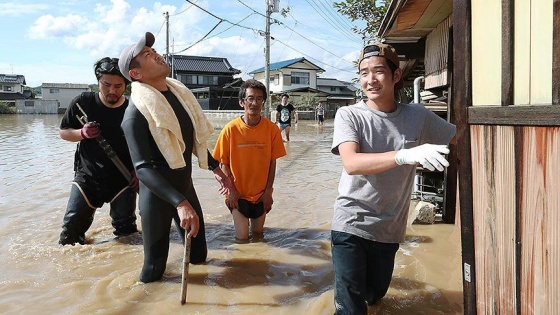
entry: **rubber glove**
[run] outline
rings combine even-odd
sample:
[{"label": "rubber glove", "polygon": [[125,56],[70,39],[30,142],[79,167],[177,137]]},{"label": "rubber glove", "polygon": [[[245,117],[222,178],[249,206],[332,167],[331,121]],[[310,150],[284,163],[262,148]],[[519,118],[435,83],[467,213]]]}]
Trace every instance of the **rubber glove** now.
[{"label": "rubber glove", "polygon": [[415,164],[420,163],[423,167],[432,171],[436,169],[439,171],[443,171],[445,167],[449,166],[448,161],[444,158],[442,154],[448,154],[449,150],[446,145],[423,144],[423,145],[408,149],[400,149],[395,156],[395,160],[398,165],[409,164]]},{"label": "rubber glove", "polygon": [[83,125],[82,129],[80,130],[81,136],[85,139],[92,139],[98,137],[100,133],[99,125],[97,122],[93,121],[94,122],[89,122]]},{"label": "rubber glove", "polygon": [[131,181],[129,186],[133,188],[134,190],[134,191],[138,192],[139,185],[139,181],[136,175],[136,173],[137,172],[133,171],[131,173]]}]

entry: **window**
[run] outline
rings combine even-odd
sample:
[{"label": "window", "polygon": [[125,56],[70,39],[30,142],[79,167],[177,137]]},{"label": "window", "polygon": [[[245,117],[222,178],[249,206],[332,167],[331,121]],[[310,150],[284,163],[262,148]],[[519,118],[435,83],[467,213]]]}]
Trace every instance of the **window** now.
[{"label": "window", "polygon": [[51,94],[56,94],[60,93],[60,92],[59,88],[50,88],[49,91]]},{"label": "window", "polygon": [[333,92],[337,91],[337,88],[335,87],[330,87],[330,91]]},{"label": "window", "polygon": [[187,85],[203,85],[207,86],[212,85],[218,85],[219,80],[218,76],[212,76],[196,75],[188,74],[190,75],[182,74],[178,74],[177,76],[178,80]]},{"label": "window", "polygon": [[216,76],[198,76],[198,84],[201,85],[218,85],[218,77]]},{"label": "window", "polygon": [[294,84],[298,84],[309,85],[309,73],[305,72],[292,72],[291,75],[291,83]]},{"label": "window", "polygon": [[4,91],[13,92],[13,86],[11,86],[5,85],[4,87]]},{"label": "window", "polygon": [[30,107],[34,106],[34,101],[25,101],[24,104],[24,106],[32,106]]}]

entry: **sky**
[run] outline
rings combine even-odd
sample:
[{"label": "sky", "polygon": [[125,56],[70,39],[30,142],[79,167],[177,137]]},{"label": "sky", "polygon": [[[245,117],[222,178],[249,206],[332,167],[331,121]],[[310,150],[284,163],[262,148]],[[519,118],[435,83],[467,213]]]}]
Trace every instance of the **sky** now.
[{"label": "sky", "polygon": [[[137,42],[147,30],[157,37],[153,47],[161,54],[167,52],[184,55],[227,58],[232,67],[240,70],[242,79],[250,78],[249,72],[265,66],[266,0],[170,0],[156,1],[134,0],[18,0],[4,1],[0,1],[0,19],[5,28],[0,37],[0,74],[16,74],[25,76],[27,86],[36,87],[44,83],[64,83],[95,84],[96,80],[93,72],[93,63],[104,57],[118,57],[124,48]],[[358,75],[353,63],[357,59],[363,43],[359,36],[351,31],[352,26],[363,27],[364,23],[359,21],[352,22],[337,12],[332,5],[336,0],[280,0],[278,8],[281,12],[272,12],[270,56],[271,63],[302,57],[325,70],[319,77],[350,81]],[[166,24],[165,12],[169,13],[169,25]]]}]

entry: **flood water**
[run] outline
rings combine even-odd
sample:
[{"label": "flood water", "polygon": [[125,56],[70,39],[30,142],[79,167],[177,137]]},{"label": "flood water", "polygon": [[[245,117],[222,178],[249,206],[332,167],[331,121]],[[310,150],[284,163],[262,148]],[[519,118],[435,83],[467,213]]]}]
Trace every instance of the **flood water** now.
[{"label": "flood water", "polygon": [[[323,128],[315,126],[313,121],[300,121],[297,127],[292,127],[291,142],[286,144],[287,156],[278,160],[273,209],[266,218],[264,241],[246,244],[236,244],[231,216],[217,190],[217,184],[211,172],[195,168],[193,179],[204,211],[209,252],[207,264],[190,266],[187,304],[181,306],[180,299],[183,248],[174,230],[166,272],[162,281],[146,284],[138,282],[143,256],[141,234],[114,240],[107,205],[97,210],[93,225],[86,235],[89,245],[61,246],[57,243],[73,176],[72,163],[76,144],[64,141],[58,137],[59,115],[0,115],[0,314],[197,314],[333,314],[333,273],[330,250],[330,226],[341,166],[340,158],[330,153],[333,127],[330,119]],[[432,225],[414,224],[407,229],[407,239],[398,252],[393,280],[388,294],[373,314],[463,314],[460,244],[460,228],[454,225],[437,223]],[[218,129],[208,146],[213,148]]]}]

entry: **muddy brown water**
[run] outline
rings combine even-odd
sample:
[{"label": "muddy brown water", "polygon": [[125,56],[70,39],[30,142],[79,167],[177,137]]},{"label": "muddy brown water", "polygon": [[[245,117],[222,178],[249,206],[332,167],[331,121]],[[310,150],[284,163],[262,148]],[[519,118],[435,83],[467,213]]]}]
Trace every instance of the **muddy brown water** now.
[{"label": "muddy brown water", "polygon": [[[194,182],[204,210],[209,248],[208,261],[202,265],[191,265],[186,306],[180,303],[181,275],[183,248],[174,231],[166,272],[162,281],[146,284],[138,283],[143,254],[140,234],[114,240],[107,206],[98,209],[93,225],[86,235],[89,245],[60,247],[57,242],[73,175],[72,167],[75,144],[58,138],[59,115],[0,115],[0,307],[1,314],[172,314],[333,314],[333,274],[330,252],[330,226],[341,166],[340,159],[329,152],[332,139],[332,120],[328,120],[323,128],[315,126],[313,121],[300,121],[297,127],[292,127],[291,142],[286,144],[288,155],[278,161],[274,195],[275,202],[265,224],[264,241],[236,245],[231,217],[210,171],[194,170]],[[413,225],[408,228],[406,242],[399,248],[392,285],[386,297],[378,308],[369,312],[383,314],[463,314],[463,304],[459,228],[454,225],[437,223],[432,225]],[[213,146],[218,129],[209,144]],[[217,127],[225,121],[215,120]]]}]

